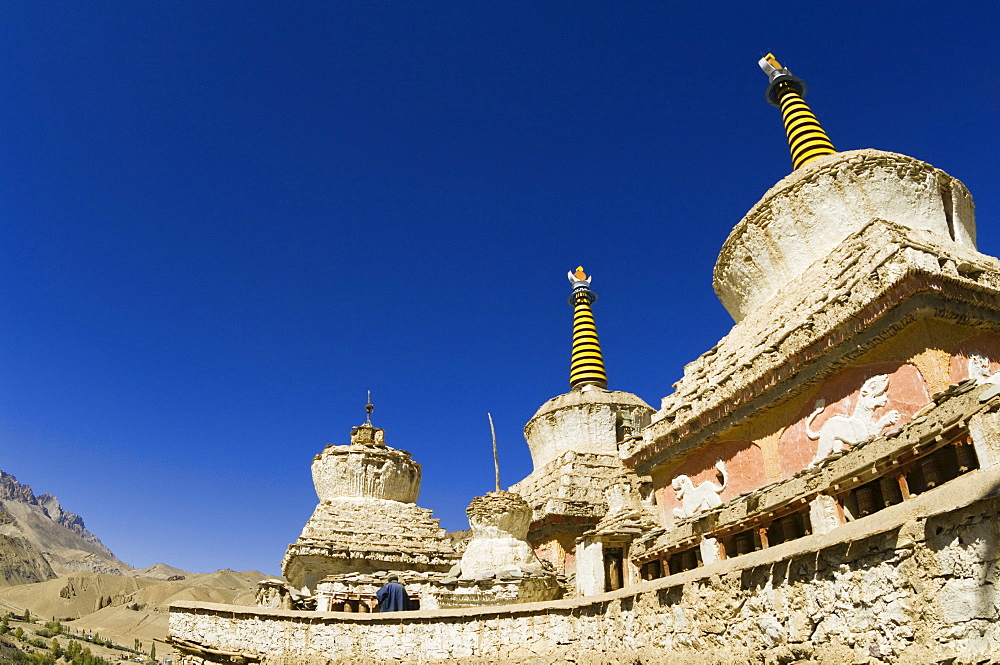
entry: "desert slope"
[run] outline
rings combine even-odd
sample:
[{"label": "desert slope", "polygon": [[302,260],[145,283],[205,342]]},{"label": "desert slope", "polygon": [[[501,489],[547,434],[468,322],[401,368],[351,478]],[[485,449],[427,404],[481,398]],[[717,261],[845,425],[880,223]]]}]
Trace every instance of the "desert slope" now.
[{"label": "desert slope", "polygon": [[176,601],[193,600],[222,603],[254,605],[256,582],[267,576],[256,571],[241,572],[222,570],[212,573],[193,574],[166,566],[174,576],[184,576],[179,580],[164,580],[83,572],[71,573],[59,578],[0,590],[0,607],[24,608],[41,617],[54,617],[75,627],[97,632],[121,644],[131,644],[136,637],[142,641],[165,640],[167,633],[169,604]]},{"label": "desert slope", "polygon": [[55,573],[61,574],[76,571],[86,571],[116,574],[124,574],[132,570],[131,566],[119,560],[94,534],[87,530],[82,519],[76,514],[66,511],[52,494],[35,495],[31,487],[20,483],[10,474],[0,471],[0,533],[25,539],[41,552]]},{"label": "desert slope", "polygon": [[191,573],[164,563],[158,563],[146,568],[140,569],[134,569],[125,573],[126,576],[139,577],[161,580],[175,580],[184,579],[192,574]]}]

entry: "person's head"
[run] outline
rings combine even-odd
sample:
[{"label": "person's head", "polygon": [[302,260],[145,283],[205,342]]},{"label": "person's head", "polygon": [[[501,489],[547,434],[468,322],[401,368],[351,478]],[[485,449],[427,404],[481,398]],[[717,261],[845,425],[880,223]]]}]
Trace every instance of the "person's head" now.
[{"label": "person's head", "polygon": [[398,576],[393,574],[389,576],[387,581],[391,582],[395,581],[398,582],[399,580]]}]

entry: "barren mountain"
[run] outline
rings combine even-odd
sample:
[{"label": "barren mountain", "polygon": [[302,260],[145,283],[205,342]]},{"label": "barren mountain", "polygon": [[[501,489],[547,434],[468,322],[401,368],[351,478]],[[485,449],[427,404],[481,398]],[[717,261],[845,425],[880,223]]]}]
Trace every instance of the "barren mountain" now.
[{"label": "barren mountain", "polygon": [[[0,543],[0,561],[31,559],[31,549],[40,552],[55,573],[62,574],[77,571],[85,571],[115,574],[128,574],[132,567],[116,558],[86,526],[79,516],[63,509],[58,500],[50,494],[35,496],[30,486],[21,484],[11,475],[0,470],[0,535],[9,537]],[[48,579],[41,568],[32,572],[18,565],[4,584],[17,583],[18,575],[32,581]],[[14,542],[11,538],[26,541],[30,547]]]}]

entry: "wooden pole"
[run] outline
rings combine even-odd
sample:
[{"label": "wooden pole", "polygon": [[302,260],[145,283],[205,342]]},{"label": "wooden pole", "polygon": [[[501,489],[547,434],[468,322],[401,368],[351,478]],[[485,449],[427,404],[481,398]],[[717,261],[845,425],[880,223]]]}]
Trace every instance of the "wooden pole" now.
[{"label": "wooden pole", "polygon": [[494,425],[491,414],[488,412],[488,416],[490,424],[492,438],[493,452],[495,471],[495,483],[497,492],[501,491],[500,480],[500,476],[498,458],[497,445]]}]

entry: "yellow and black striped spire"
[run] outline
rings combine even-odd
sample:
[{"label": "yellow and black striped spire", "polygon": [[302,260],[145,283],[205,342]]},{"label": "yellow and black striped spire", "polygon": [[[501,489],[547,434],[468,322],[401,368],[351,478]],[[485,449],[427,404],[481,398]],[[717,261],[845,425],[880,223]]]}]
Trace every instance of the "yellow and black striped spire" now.
[{"label": "yellow and black striped spire", "polygon": [[581,265],[573,272],[568,273],[569,280],[573,287],[570,303],[574,308],[573,337],[570,377],[570,388],[575,389],[588,385],[594,385],[606,390],[607,380],[601,350],[591,306],[598,298],[590,289],[591,277],[586,276]]},{"label": "yellow and black striped spire", "polygon": [[805,83],[782,67],[773,55],[769,53],[757,63],[769,77],[770,81],[766,94],[767,101],[781,110],[791,153],[793,169],[797,169],[818,157],[836,153],[835,148],[804,99],[806,88]]}]

